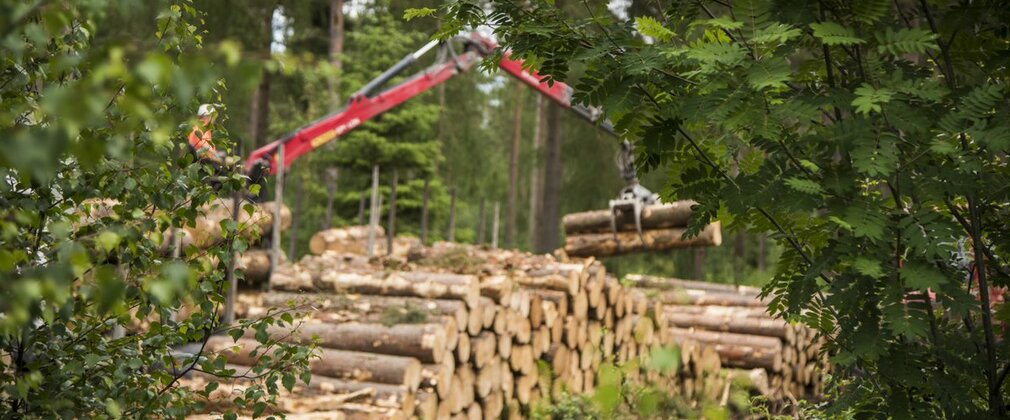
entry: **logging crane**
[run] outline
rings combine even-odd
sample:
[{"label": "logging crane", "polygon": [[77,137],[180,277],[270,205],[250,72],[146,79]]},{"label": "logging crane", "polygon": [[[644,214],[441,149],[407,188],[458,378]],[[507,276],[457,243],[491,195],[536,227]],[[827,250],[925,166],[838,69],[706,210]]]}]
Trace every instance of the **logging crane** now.
[{"label": "logging crane", "polygon": [[[275,174],[282,168],[286,169],[299,157],[341,137],[370,119],[374,118],[468,70],[499,48],[496,42],[478,33],[453,37],[452,42],[431,41],[416,51],[408,55],[353,94],[345,107],[319,119],[253,151],[246,161],[245,168],[253,182],[258,182],[267,174]],[[512,58],[506,50],[498,63],[501,69],[563,107],[571,110],[589,122],[597,124],[609,133],[617,136],[609,121],[601,121],[602,113],[599,109],[572,103],[573,88],[560,81],[546,82],[540,73],[525,69],[522,60]],[[639,184],[634,161],[634,146],[625,139],[617,156],[617,164],[626,183],[615,200],[609,200],[611,223],[616,239],[617,229],[616,220],[619,215],[633,214],[638,234],[642,234],[640,215],[644,206],[658,202],[658,196]],[[190,136],[190,144],[199,157],[221,162],[208,133],[199,130],[208,126],[214,110],[201,107],[201,123]],[[434,49],[437,53],[436,62],[417,74],[394,86],[382,90],[385,85]],[[462,44],[462,53],[455,49],[454,44]]]}]

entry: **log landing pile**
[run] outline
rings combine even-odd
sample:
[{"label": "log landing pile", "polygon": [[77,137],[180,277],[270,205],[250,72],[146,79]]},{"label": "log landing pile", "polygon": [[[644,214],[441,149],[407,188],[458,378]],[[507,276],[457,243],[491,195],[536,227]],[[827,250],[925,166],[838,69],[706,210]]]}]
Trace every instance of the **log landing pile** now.
[{"label": "log landing pile", "polygon": [[773,399],[817,398],[823,391],[822,376],[831,370],[826,355],[821,352],[824,342],[811,328],[800,325],[793,325],[781,319],[772,318],[766,311],[768,303],[759,297],[759,289],[695,281],[637,275],[627,275],[624,280],[625,284],[645,292],[655,301],[663,304],[663,318],[667,324],[666,331],[677,341],[683,340],[705,343],[715,347],[723,366],[746,369],[760,368],[766,370],[769,383],[769,395]]},{"label": "log landing pile", "polygon": [[720,224],[716,222],[710,224],[696,236],[691,238],[683,238],[692,210],[693,201],[680,201],[675,203],[651,205],[644,208],[641,217],[642,235],[637,232],[632,214],[618,214],[614,222],[617,232],[615,236],[610,210],[602,210],[569,214],[563,217],[563,224],[566,236],[565,251],[568,255],[578,257],[602,257],[636,252],[665,250],[676,248],[711,246],[719,246],[722,241]]},{"label": "log landing pile", "polygon": [[[260,317],[272,308],[294,307],[306,315],[296,320],[297,328],[274,328],[267,331],[276,338],[305,343],[317,337],[321,356],[310,365],[313,377],[309,387],[284,398],[310,401],[279,408],[293,413],[336,412],[354,418],[526,418],[535,403],[565,394],[593,392],[601,363],[638,361],[663,346],[671,345],[676,337],[668,326],[664,302],[649,299],[645,291],[624,287],[595,258],[563,260],[551,256],[440,243],[432,247],[413,247],[405,258],[369,258],[356,254],[324,251],[275,270],[271,278],[272,292],[241,295],[236,314],[248,318]],[[718,398],[729,385],[717,346],[701,340],[679,337],[682,361],[679,370],[662,376],[653,371],[636,371],[633,376],[648,379],[688,398]],[[230,352],[229,364],[250,365],[251,338],[213,337],[209,349]],[[740,373],[761,380],[755,371]],[[315,382],[332,384],[322,389]]]}]

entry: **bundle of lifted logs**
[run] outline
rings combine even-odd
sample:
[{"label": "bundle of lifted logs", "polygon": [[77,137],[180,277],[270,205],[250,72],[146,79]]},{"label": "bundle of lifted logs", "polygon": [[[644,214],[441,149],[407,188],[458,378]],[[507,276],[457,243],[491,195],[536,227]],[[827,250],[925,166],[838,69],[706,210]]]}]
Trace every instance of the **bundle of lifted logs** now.
[{"label": "bundle of lifted logs", "polygon": [[601,257],[635,252],[665,250],[676,248],[708,246],[718,246],[722,242],[720,226],[718,222],[711,223],[694,236],[684,238],[692,211],[693,201],[679,201],[674,203],[650,205],[644,207],[640,216],[641,234],[635,223],[634,215],[627,212],[622,214],[614,215],[608,210],[602,210],[569,214],[562,219],[566,235],[565,251],[569,256],[584,257],[592,256]]}]

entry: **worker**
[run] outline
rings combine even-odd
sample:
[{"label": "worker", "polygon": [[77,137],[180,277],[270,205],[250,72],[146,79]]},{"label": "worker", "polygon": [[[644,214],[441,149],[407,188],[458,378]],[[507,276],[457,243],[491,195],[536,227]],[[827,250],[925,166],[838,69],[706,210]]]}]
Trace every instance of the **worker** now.
[{"label": "worker", "polygon": [[193,128],[188,139],[193,152],[198,159],[204,160],[208,160],[218,165],[223,164],[222,159],[213,143],[212,126],[217,117],[217,108],[211,104],[204,104],[199,107],[198,114],[199,121]]}]

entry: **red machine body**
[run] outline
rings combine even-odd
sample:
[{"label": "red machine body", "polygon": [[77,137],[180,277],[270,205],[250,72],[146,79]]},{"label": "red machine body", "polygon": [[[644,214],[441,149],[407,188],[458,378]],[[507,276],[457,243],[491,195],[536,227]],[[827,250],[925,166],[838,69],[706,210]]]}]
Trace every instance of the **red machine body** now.
[{"label": "red machine body", "polygon": [[[497,44],[482,35],[475,33],[467,37],[458,37],[466,47],[462,54],[456,55],[449,44],[433,41],[408,56],[354,94],[345,108],[322,118],[282,138],[255,150],[246,161],[247,170],[251,170],[257,164],[268,165],[270,174],[276,173],[281,164],[286,168],[303,155],[342,136],[365,122],[383,113],[471,68],[498,48]],[[556,80],[552,85],[541,81],[542,75],[524,70],[522,61],[512,59],[507,51],[499,63],[500,68],[559,104],[575,111],[591,122],[597,122],[600,113],[581,106],[571,106],[573,88]],[[380,92],[374,93],[383,85],[436,46],[440,47],[447,58],[431,66],[400,84]],[[283,162],[278,161],[280,145],[284,145]]]}]

